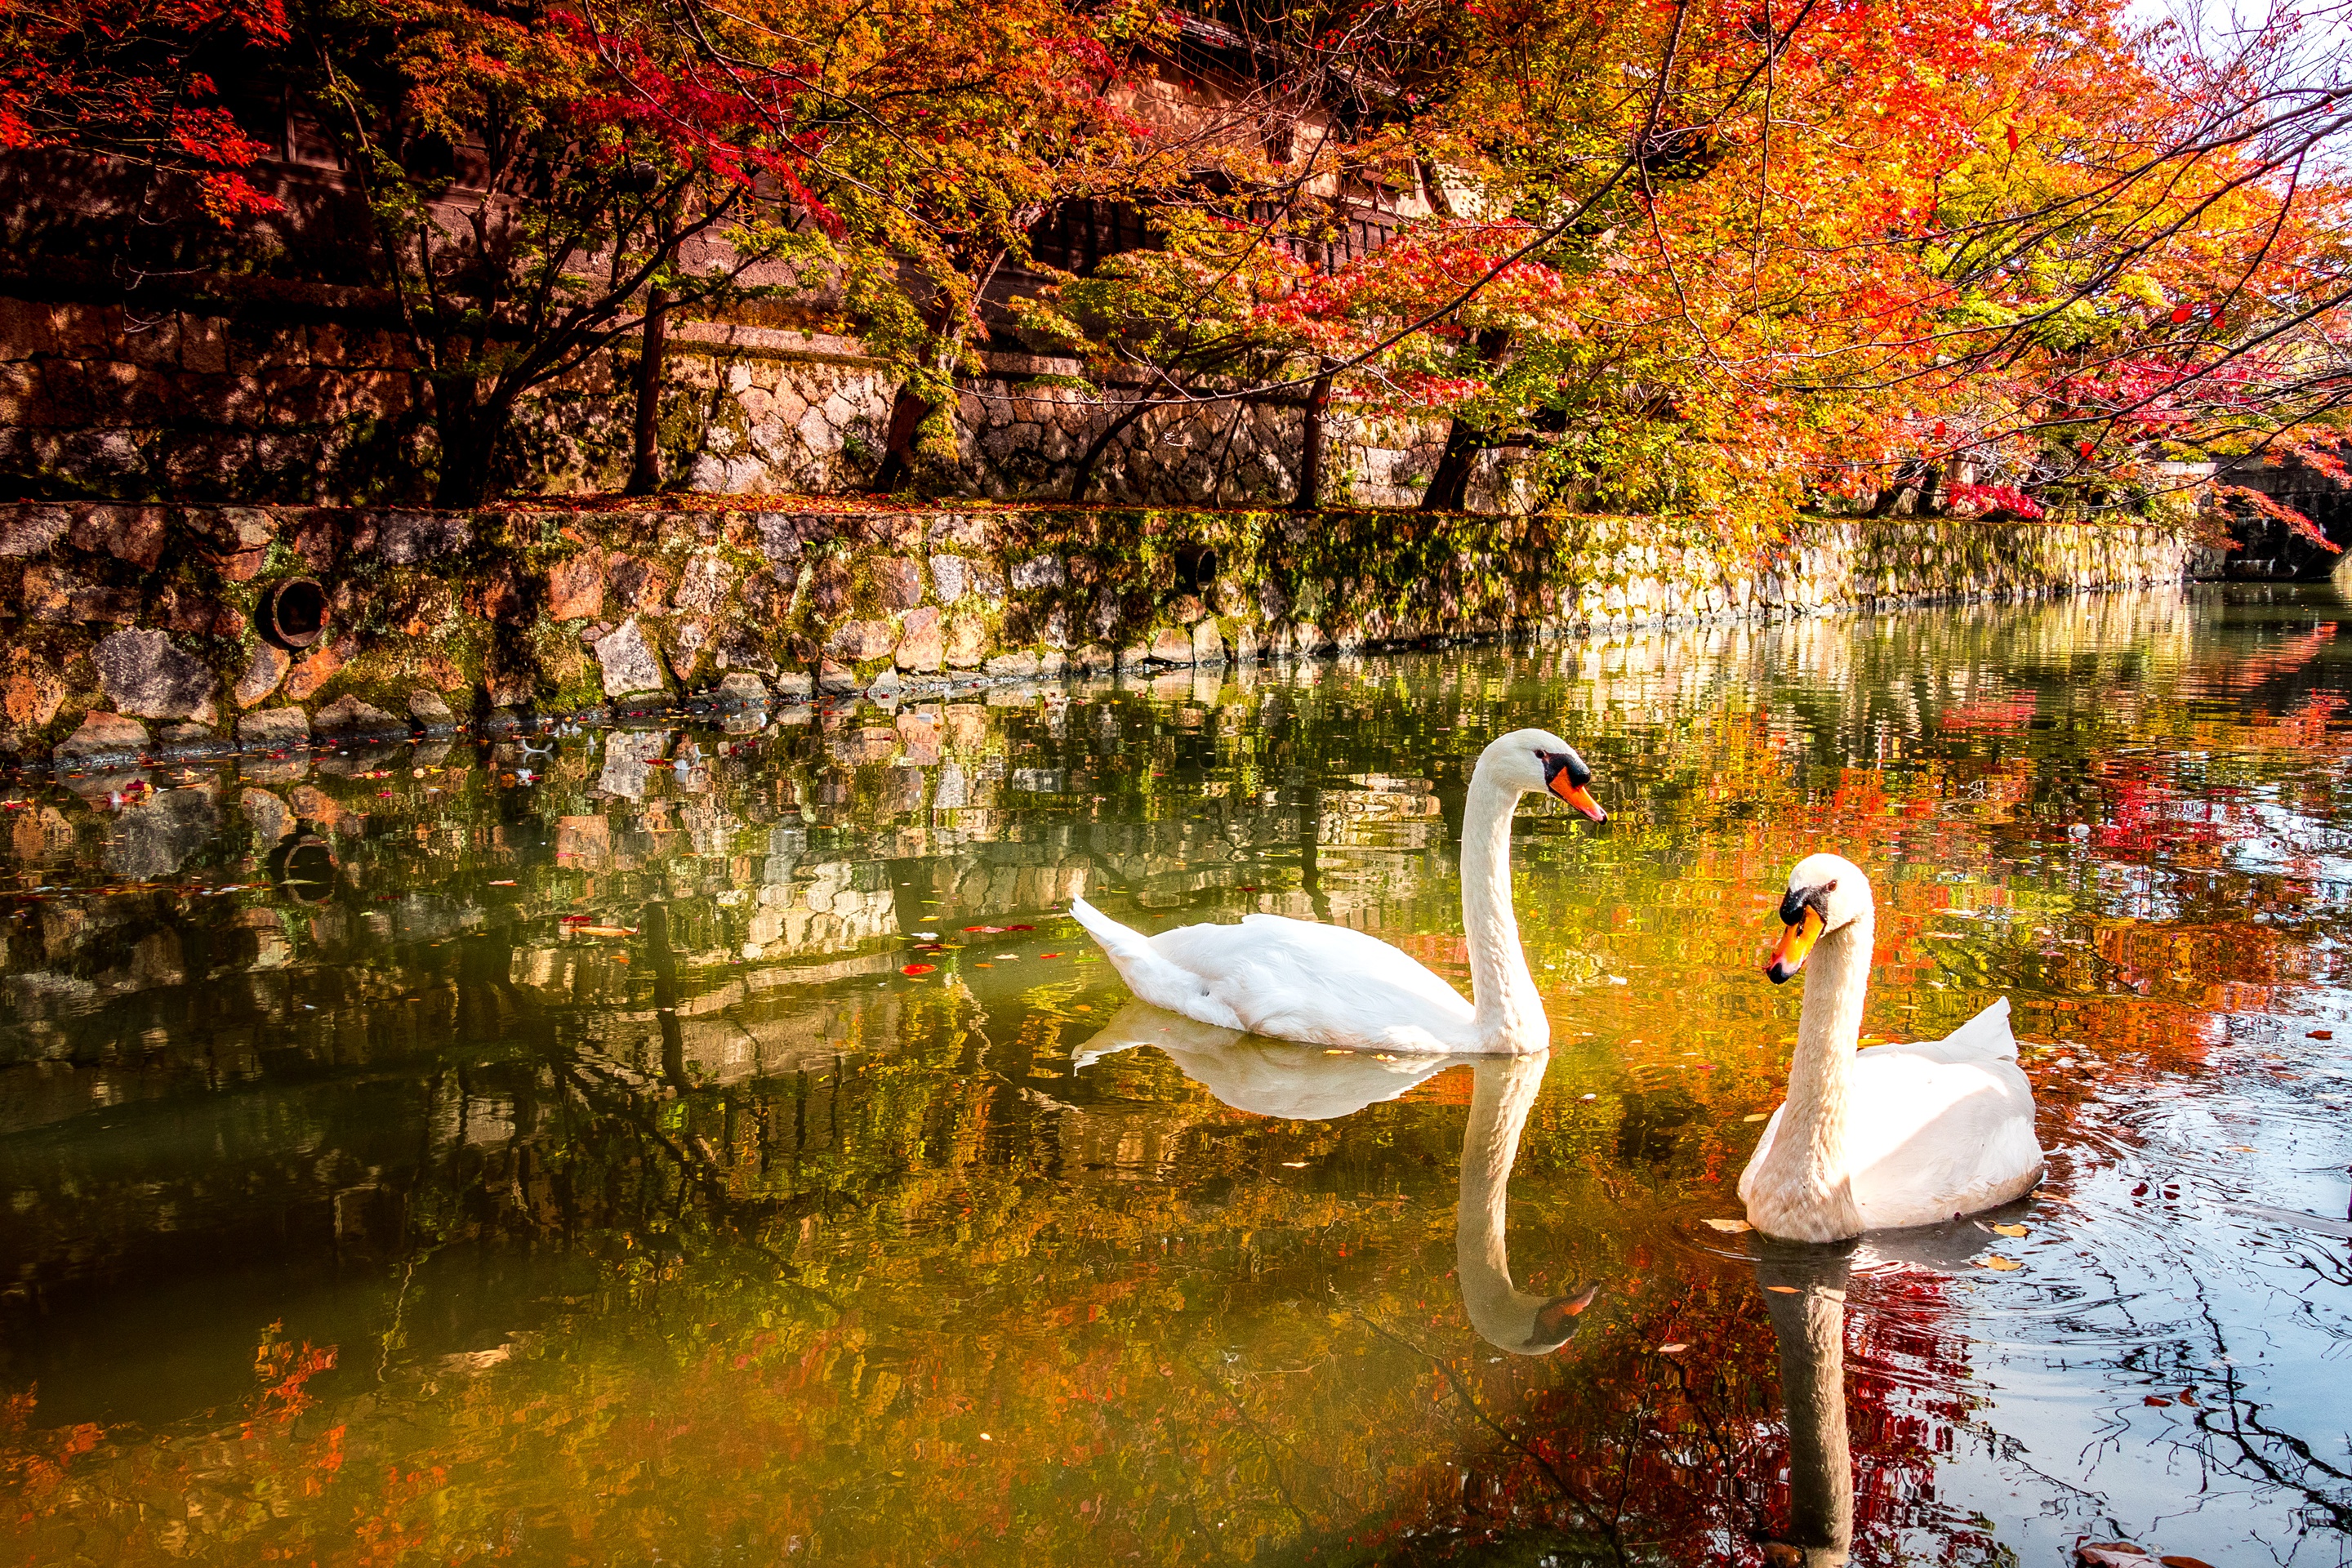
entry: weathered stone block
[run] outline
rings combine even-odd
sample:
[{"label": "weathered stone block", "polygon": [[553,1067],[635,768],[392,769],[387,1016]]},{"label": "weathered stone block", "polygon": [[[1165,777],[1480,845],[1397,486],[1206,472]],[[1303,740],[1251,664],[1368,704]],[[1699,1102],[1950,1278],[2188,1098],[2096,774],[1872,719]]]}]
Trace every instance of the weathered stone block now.
[{"label": "weathered stone block", "polygon": [[1038,671],[1038,661],[1034,654],[1024,650],[991,657],[985,663],[985,672],[992,677],[1020,679],[1034,677]]},{"label": "weathered stone block", "polygon": [[924,595],[922,568],[919,563],[904,557],[882,556],[869,562],[869,578],[874,587],[877,600],[883,608],[893,611],[908,609],[921,603]]},{"label": "weathered stone block", "polygon": [[862,661],[886,657],[892,651],[896,639],[888,624],[878,620],[853,620],[845,623],[833,633],[826,645],[827,650],[837,657],[854,661]]},{"label": "weathered stone block", "polygon": [[443,697],[436,691],[420,689],[409,692],[406,705],[410,719],[416,724],[429,731],[443,731],[455,727],[455,715]]},{"label": "weathered stone block", "polygon": [[355,647],[349,639],[339,639],[336,643],[313,648],[297,661],[287,678],[282,689],[285,696],[294,701],[307,700],[341,671]]},{"label": "weathered stone block", "polygon": [[770,700],[770,690],[758,675],[739,671],[729,674],[721,679],[712,692],[713,700],[729,707],[764,707]]},{"label": "weathered stone block", "polygon": [[600,664],[605,695],[616,697],[630,693],[663,690],[665,682],[659,660],[634,616],[611,633],[595,642],[593,649]]},{"label": "weathered stone block", "polygon": [[242,716],[235,725],[238,745],[248,750],[281,750],[308,743],[311,734],[308,716],[299,707],[282,707],[257,710]]},{"label": "weathered stone block", "polygon": [[786,701],[805,701],[814,694],[814,681],[808,674],[799,671],[785,671],[773,676],[772,688],[778,699]]},{"label": "weathered stone block", "polygon": [[74,733],[54,748],[53,758],[58,766],[84,766],[95,763],[134,758],[147,748],[151,741],[146,727],[132,719],[115,713],[95,710],[88,714]]},{"label": "weathered stone block", "polygon": [[1149,657],[1155,661],[1168,664],[1185,665],[1192,662],[1194,647],[1192,637],[1181,628],[1163,627],[1157,630],[1149,650]]},{"label": "weathered stone block", "polygon": [[163,631],[125,630],[110,634],[97,644],[93,656],[104,691],[120,711],[145,718],[212,720],[217,680],[209,664],[177,647]]},{"label": "weathered stone block", "polygon": [[1223,663],[1225,658],[1223,642],[1216,622],[1213,619],[1202,619],[1192,628],[1190,643],[1191,658],[1195,665],[1215,665]]},{"label": "weathered stone block", "polygon": [[938,671],[945,661],[944,639],[941,626],[942,614],[936,606],[926,606],[910,611],[905,617],[894,660],[900,669],[929,673]]},{"label": "weathered stone block", "polygon": [[320,708],[313,725],[314,731],[322,735],[352,734],[376,735],[406,732],[408,726],[402,720],[352,695],[347,694]]},{"label": "weathered stone block", "polygon": [[71,511],[64,506],[12,504],[0,505],[0,557],[27,557],[46,552],[68,532],[73,520]]},{"label": "weathered stone block", "polygon": [[405,511],[389,511],[376,524],[375,554],[388,565],[413,565],[465,549],[472,544],[472,529],[467,518],[452,513]]},{"label": "weathered stone block", "polygon": [[257,643],[244,672],[235,683],[232,694],[238,708],[253,708],[276,690],[290,670],[291,660],[286,652],[268,643]]},{"label": "weathered stone block", "polygon": [[1019,591],[1060,586],[1066,581],[1064,563],[1058,555],[1040,554],[1014,563],[1011,570],[1012,586]]},{"label": "weathered stone block", "polygon": [[956,668],[971,668],[982,664],[990,644],[985,622],[974,616],[958,616],[947,623],[943,653],[946,664]]},{"label": "weathered stone block", "polygon": [[556,621],[595,619],[603,614],[604,596],[604,562],[600,552],[590,550],[552,564],[546,574],[544,599],[546,616]]}]

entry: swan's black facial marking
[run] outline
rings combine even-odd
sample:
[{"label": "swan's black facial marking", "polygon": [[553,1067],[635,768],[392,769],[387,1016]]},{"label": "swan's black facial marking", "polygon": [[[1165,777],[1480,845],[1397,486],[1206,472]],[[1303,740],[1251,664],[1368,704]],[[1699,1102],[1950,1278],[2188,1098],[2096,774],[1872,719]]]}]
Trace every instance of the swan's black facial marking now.
[{"label": "swan's black facial marking", "polygon": [[1791,888],[1785,893],[1779,909],[1780,916],[1785,925],[1795,927],[1801,921],[1805,910],[1810,907],[1822,920],[1825,927],[1829,922],[1828,898],[1839,886],[1837,879],[1833,879],[1819,887],[1802,889]]},{"label": "swan's black facial marking", "polygon": [[1592,772],[1577,752],[1571,749],[1561,752],[1551,752],[1537,750],[1534,754],[1543,771],[1547,787],[1551,788],[1554,781],[1564,773],[1568,784],[1573,787],[1589,787],[1593,776]]}]

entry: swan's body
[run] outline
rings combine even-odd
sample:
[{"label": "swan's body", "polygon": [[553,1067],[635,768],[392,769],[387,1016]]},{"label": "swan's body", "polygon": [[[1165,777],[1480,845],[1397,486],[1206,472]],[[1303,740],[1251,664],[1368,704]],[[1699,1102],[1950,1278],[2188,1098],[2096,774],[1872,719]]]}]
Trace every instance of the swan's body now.
[{"label": "swan's body", "polygon": [[1834,856],[1813,856],[1795,868],[1781,911],[1790,930],[1769,971],[1778,982],[1803,965],[1808,971],[1788,1100],[1773,1115],[1738,1184],[1751,1224],[1770,1236],[1812,1243],[1840,1240],[1871,1231],[1936,1224],[2008,1203],[2032,1189],[2043,1173],[2031,1087],[2020,1067],[2004,997],[1940,1042],[1856,1048],[1867,987],[1874,914],[1868,880],[1857,867]]},{"label": "swan's body", "polygon": [[[1335,1120],[1398,1096],[1462,1060],[1440,1056],[1379,1056],[1359,1052],[1333,1053],[1206,1024],[1142,1003],[1127,1005],[1073,1054],[1073,1070],[1080,1070],[1111,1054],[1143,1045],[1154,1046],[1221,1101],[1238,1110],[1286,1120]],[[1522,1131],[1548,1065],[1548,1054],[1474,1058],[1473,1098],[1464,1136],[1457,1214],[1457,1279],[1473,1328],[1496,1347],[1519,1354],[1546,1354],[1568,1340],[1594,1290],[1557,1298],[1521,1293],[1511,1280],[1507,1243],[1507,1184]]]},{"label": "swan's body", "polygon": [[1255,913],[1237,924],[1185,926],[1146,938],[1076,898],[1071,913],[1093,934],[1138,998],[1204,1024],[1329,1047],[1416,1054],[1520,1054],[1547,1050],[1549,1032],[1520,947],[1509,892],[1510,817],[1522,793],[1549,789],[1599,820],[1604,816],[1584,788],[1591,773],[1565,742],[1542,731],[1524,730],[1502,737],[1484,750],[1473,775],[1465,809],[1462,858],[1463,904],[1475,1001],[1465,1001],[1448,983],[1390,943],[1340,926]]}]

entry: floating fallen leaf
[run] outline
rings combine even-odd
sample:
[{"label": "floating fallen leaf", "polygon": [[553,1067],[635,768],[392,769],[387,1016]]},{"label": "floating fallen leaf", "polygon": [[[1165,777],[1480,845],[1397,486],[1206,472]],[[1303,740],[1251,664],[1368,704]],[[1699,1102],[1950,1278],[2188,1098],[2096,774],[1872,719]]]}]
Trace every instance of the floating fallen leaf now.
[{"label": "floating fallen leaf", "polygon": [[1323,1054],[1329,1056],[1342,1056],[1349,1054],[1344,1050],[1337,1048],[1327,1048]]},{"label": "floating fallen leaf", "polygon": [[625,937],[635,934],[635,929],[605,925],[583,925],[573,928],[578,934],[593,937],[609,938]]},{"label": "floating fallen leaf", "polygon": [[962,928],[966,933],[1001,934],[1005,928],[992,925],[974,925]]},{"label": "floating fallen leaf", "polygon": [[2161,1395],[2150,1394],[2144,1396],[2143,1405],[2149,1406],[2168,1406],[2175,1403],[2171,1399]]},{"label": "floating fallen leaf", "polygon": [[1670,1354],[1679,1353],[1688,1349],[1688,1344],[1682,1342],[1673,1342],[1658,1346],[1660,1353]]},{"label": "floating fallen leaf", "polygon": [[2025,1237],[2028,1234],[2028,1227],[2022,1225],[2002,1224],[1991,1226],[1994,1233],[2011,1237]]},{"label": "floating fallen leaf", "polygon": [[1062,955],[1057,952],[1050,952],[1038,954],[1039,959],[1051,959],[1058,957]]},{"label": "floating fallen leaf", "polygon": [[1308,1162],[1283,1162],[1285,1168],[1306,1168]]},{"label": "floating fallen leaf", "polygon": [[1726,1234],[1738,1234],[1747,1232],[1753,1228],[1749,1223],[1742,1219],[1707,1218],[1702,1222],[1711,1228]]},{"label": "floating fallen leaf", "polygon": [[1774,1293],[1795,1294],[1800,1293],[1799,1288],[1783,1285],[1766,1286],[1766,1289]]},{"label": "floating fallen leaf", "polygon": [[2078,1544],[2075,1551],[2076,1561],[2088,1568],[2154,1568],[2155,1559],[2129,1542],[2085,1542]]},{"label": "floating fallen leaf", "polygon": [[2234,1145],[2227,1147],[2229,1152],[2257,1152],[2256,1146],[2248,1145]]},{"label": "floating fallen leaf", "polygon": [[901,967],[900,973],[907,975],[915,976],[934,973],[938,966],[927,963],[910,963]]},{"label": "floating fallen leaf", "polygon": [[1018,932],[1034,931],[1034,926],[1024,924],[1013,924],[1003,929],[1006,931]]},{"label": "floating fallen leaf", "polygon": [[1979,1266],[1996,1271],[2012,1271],[2018,1269],[2022,1266],[2015,1260],[1996,1254],[1980,1260]]},{"label": "floating fallen leaf", "polygon": [[2306,1037],[2320,1040],[2332,1040],[2334,1031],[2326,1029],[2315,1029],[2308,1032]]},{"label": "floating fallen leaf", "polygon": [[518,885],[514,879],[494,879],[487,885],[493,887],[510,887]]},{"label": "floating fallen leaf", "polygon": [[1769,1113],[1759,1112],[1748,1115],[1742,1118],[1743,1122],[1750,1123],[1769,1120]]}]

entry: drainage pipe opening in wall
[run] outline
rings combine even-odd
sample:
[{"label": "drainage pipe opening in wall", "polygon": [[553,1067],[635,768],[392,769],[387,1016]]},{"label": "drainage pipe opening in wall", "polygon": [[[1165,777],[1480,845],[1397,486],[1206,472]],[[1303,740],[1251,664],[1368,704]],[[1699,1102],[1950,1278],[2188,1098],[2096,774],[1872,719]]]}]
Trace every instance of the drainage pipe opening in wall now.
[{"label": "drainage pipe opening in wall", "polygon": [[1176,551],[1176,564],[1180,588],[1193,593],[1206,593],[1217,581],[1219,563],[1216,550],[1207,546],[1182,546]]},{"label": "drainage pipe opening in wall", "polygon": [[256,611],[257,629],[263,638],[288,651],[299,651],[314,646],[324,635],[331,609],[327,592],[318,581],[303,577],[282,580],[266,590]]}]

